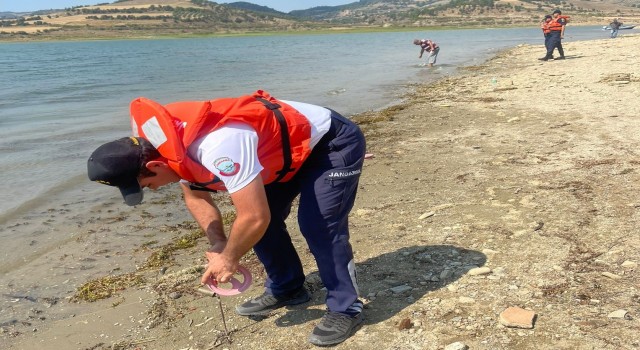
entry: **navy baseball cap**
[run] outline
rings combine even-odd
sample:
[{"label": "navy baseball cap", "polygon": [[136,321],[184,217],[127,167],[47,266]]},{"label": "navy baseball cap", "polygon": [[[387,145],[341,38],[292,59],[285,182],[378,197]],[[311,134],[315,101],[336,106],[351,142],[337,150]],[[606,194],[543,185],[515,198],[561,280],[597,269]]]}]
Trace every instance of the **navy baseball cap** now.
[{"label": "navy baseball cap", "polygon": [[143,191],[138,181],[138,177],[142,166],[142,148],[138,139],[134,137],[125,137],[120,139],[104,144],[96,149],[91,155],[87,164],[88,176],[90,180],[100,183],[119,188],[126,204],[130,206],[134,206],[140,204],[143,199]]}]

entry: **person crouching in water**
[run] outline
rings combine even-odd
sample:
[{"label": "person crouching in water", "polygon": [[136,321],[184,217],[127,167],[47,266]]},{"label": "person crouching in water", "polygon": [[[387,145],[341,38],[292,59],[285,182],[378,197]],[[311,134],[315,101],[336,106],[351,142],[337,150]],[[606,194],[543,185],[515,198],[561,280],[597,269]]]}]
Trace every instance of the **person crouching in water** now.
[{"label": "person crouching in water", "polygon": [[[212,279],[226,284],[238,270],[240,259],[252,248],[265,269],[267,275],[264,293],[237,306],[235,311],[242,316],[266,315],[281,307],[305,303],[311,299],[304,286],[305,276],[300,258],[293,244],[285,223],[295,199],[299,196],[298,224],[313,256],[326,291],[327,312],[309,335],[309,343],[320,346],[338,344],[352,335],[363,320],[363,303],[359,299],[354,258],[349,238],[348,216],[354,204],[365,153],[365,138],[357,125],[333,110],[301,102],[278,100],[259,90],[250,95],[206,101],[184,101],[163,105],[145,98],[138,98],[131,103],[132,135],[102,145],[93,152],[88,161],[88,175],[90,180],[120,188],[126,204],[133,206],[141,203],[145,186],[153,190],[171,183],[180,183],[186,206],[205,233],[210,245],[206,253],[209,262],[200,282],[204,284]],[[224,231],[222,216],[210,191],[228,191],[236,211],[236,217],[227,235]]]},{"label": "person crouching in water", "polygon": [[439,52],[440,48],[436,43],[431,40],[427,39],[414,39],[413,44],[421,47],[419,58],[422,58],[424,51],[429,52],[429,57],[428,55],[427,60],[429,67],[433,67],[436,62],[437,56]]}]

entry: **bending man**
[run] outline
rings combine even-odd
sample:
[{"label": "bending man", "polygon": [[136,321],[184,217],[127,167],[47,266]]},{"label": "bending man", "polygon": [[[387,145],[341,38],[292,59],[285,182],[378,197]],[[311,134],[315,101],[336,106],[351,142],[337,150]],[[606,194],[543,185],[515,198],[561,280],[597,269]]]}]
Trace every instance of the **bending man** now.
[{"label": "bending man", "polygon": [[429,57],[428,55],[427,60],[429,67],[433,67],[436,62],[437,56],[439,52],[440,48],[436,43],[428,39],[424,39],[422,40],[418,39],[414,39],[413,43],[421,47],[419,58],[422,58],[424,52],[429,52]]},{"label": "bending man", "polygon": [[[143,198],[142,188],[148,187],[153,189],[179,181],[187,208],[205,232],[210,244],[207,254],[209,262],[201,282],[205,283],[210,277],[224,284],[237,271],[240,258],[252,248],[264,266],[267,273],[264,294],[235,307],[239,315],[264,315],[280,307],[308,302],[310,296],[303,286],[305,277],[300,259],[293,245],[285,224],[294,199],[299,195],[298,224],[316,261],[320,276],[327,290],[326,302],[328,311],[310,335],[309,340],[314,345],[330,345],[339,343],[348,338],[362,321],[362,303],[358,298],[354,258],[349,240],[348,215],[353,207],[365,153],[365,139],[358,126],[335,111],[306,103],[277,100],[262,90],[251,95],[207,101],[176,102],[165,106],[144,98],[135,99],[131,105],[132,124],[135,135],[104,144],[96,149],[88,160],[88,175],[91,180],[118,187],[128,205],[139,205]],[[224,233],[221,214],[210,195],[209,191],[228,191],[238,214],[228,235]]]}]

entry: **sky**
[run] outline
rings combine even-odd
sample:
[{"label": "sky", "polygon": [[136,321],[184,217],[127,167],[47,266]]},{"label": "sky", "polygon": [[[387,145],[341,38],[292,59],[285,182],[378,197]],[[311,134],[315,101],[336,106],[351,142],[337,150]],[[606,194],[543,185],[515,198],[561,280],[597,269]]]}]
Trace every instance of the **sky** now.
[{"label": "sky", "polygon": [[[50,9],[60,9],[83,5],[94,5],[100,3],[111,3],[116,0],[0,0],[0,12],[25,12]],[[357,0],[241,0],[243,1],[250,2],[258,5],[267,6],[282,12],[288,12],[294,10],[299,10],[319,6],[336,6],[359,1]],[[213,2],[222,3],[236,2],[240,0],[219,0]]]}]

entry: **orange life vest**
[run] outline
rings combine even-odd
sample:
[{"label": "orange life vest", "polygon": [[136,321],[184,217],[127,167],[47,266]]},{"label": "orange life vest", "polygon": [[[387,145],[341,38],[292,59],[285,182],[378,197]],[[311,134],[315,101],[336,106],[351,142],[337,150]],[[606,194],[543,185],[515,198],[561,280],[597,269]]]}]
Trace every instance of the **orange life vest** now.
[{"label": "orange life vest", "polygon": [[541,28],[543,32],[543,34],[548,34],[550,31],[549,22],[550,24],[551,19],[549,19],[541,22]]},{"label": "orange life vest", "polygon": [[236,98],[228,98],[206,101],[189,101],[172,103],[164,106],[152,100],[141,97],[132,101],[130,108],[133,133],[150,141],[167,160],[170,167],[183,179],[202,187],[206,187],[213,190],[226,190],[221,180],[187,154],[187,150],[194,141],[232,121],[247,123],[258,133],[258,157],[263,168],[261,176],[265,184],[273,182],[287,182],[299,169],[311,152],[310,146],[311,126],[307,118],[292,107],[273,98],[266,92],[259,90],[253,94]]},{"label": "orange life vest", "polygon": [[549,30],[552,31],[561,31],[563,26],[567,24],[569,21],[569,16],[566,16],[560,15],[557,17],[552,19],[548,24]]}]

